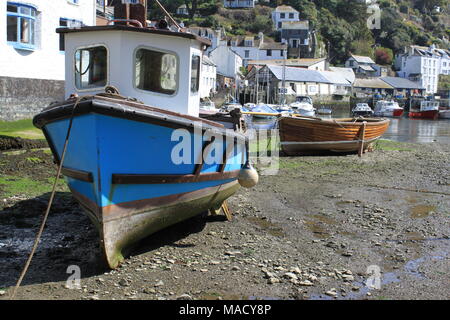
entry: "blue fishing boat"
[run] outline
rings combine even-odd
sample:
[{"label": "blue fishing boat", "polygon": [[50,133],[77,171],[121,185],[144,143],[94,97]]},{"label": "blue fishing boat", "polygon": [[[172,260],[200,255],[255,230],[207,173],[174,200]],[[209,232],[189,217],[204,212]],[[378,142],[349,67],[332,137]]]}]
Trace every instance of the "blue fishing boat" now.
[{"label": "blue fishing boat", "polygon": [[264,104],[258,104],[251,110],[252,114],[252,116],[256,118],[267,119],[271,119],[277,117],[279,114],[279,112],[273,108],[268,105]]},{"label": "blue fishing boat", "polygon": [[[209,210],[214,211],[220,209],[225,200],[234,194],[240,186],[251,187],[258,181],[257,174],[249,163],[247,136],[227,129],[221,124],[199,118],[199,79],[202,55],[210,42],[193,34],[184,32],[176,25],[170,28],[164,20],[155,28],[148,28],[145,17],[140,20],[121,19],[112,25],[56,30],[64,35],[66,54],[66,100],[49,106],[33,118],[34,125],[43,131],[57,164],[61,166],[64,177],[72,193],[99,230],[102,250],[110,268],[117,268],[131,247],[141,239],[161,229]],[[143,12],[139,5],[126,4],[126,12]]]}]

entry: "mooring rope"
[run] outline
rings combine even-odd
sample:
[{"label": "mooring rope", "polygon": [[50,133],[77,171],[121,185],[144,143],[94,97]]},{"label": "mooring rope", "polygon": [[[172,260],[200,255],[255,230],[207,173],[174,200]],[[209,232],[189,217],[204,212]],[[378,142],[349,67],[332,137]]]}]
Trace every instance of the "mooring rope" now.
[{"label": "mooring rope", "polygon": [[27,272],[32,259],[39,243],[41,237],[49,214],[54,198],[56,191],[56,186],[62,169],[70,135],[72,127],[75,110],[78,105],[80,101],[86,97],[81,98],[77,97],[72,111],[69,124],[61,157],[56,176],[55,177],[51,194],[46,211],[44,216],[33,246],[30,254],[22,272],[18,280],[11,296],[10,300],[14,299],[18,289],[20,287],[21,283]]}]

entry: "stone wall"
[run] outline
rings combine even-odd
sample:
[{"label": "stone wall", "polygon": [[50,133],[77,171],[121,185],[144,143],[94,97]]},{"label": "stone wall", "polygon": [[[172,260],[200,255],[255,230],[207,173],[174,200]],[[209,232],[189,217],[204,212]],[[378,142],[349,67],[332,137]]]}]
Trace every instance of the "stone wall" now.
[{"label": "stone wall", "polygon": [[0,120],[11,121],[22,119],[32,118],[36,114],[51,103],[55,101],[62,101],[64,98],[64,81],[55,80],[30,79],[22,78],[0,77]]}]

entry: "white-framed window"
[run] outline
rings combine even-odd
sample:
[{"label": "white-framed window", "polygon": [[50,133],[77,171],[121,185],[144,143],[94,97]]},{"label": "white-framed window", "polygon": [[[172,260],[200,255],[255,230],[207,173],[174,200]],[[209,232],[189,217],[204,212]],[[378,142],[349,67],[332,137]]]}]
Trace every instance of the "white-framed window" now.
[{"label": "white-framed window", "polygon": [[197,93],[199,89],[200,68],[200,56],[197,55],[193,55],[191,61],[191,93]]},{"label": "white-framed window", "polygon": [[[175,54],[143,48],[139,48],[136,52],[135,57],[135,84],[136,88],[143,90],[171,95],[175,93],[178,87],[178,60]],[[197,67],[200,68],[200,63]]]},{"label": "white-framed window", "polygon": [[36,20],[37,12],[36,8],[30,5],[12,2],[7,2],[7,42],[17,49],[30,50],[34,50],[36,41]]},{"label": "white-framed window", "polygon": [[75,51],[75,84],[78,90],[82,90],[105,87],[107,83],[107,73],[108,63],[107,50],[105,46],[97,46],[93,47],[81,48]]}]

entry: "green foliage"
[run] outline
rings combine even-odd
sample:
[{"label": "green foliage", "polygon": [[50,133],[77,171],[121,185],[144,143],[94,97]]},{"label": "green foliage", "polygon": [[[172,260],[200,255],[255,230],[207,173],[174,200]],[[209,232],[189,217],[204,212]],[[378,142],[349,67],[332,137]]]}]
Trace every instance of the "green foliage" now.
[{"label": "green foliage", "polygon": [[439,75],[438,88],[440,90],[450,90],[450,75]]}]

